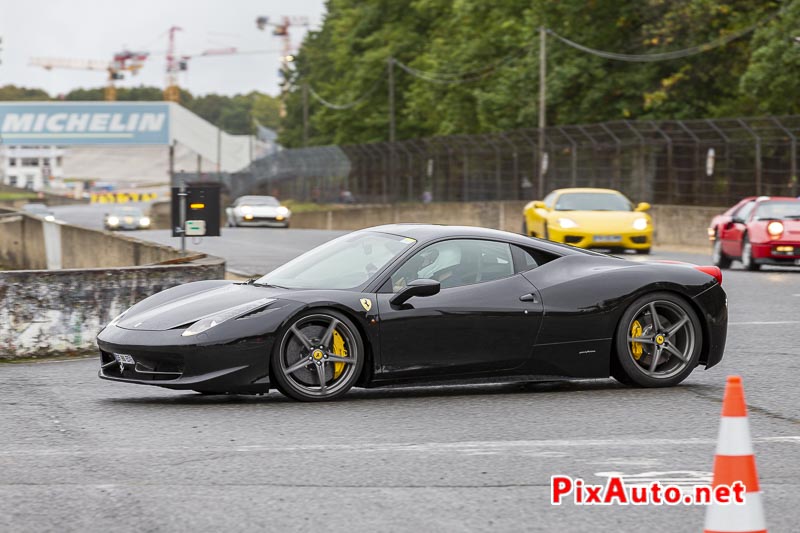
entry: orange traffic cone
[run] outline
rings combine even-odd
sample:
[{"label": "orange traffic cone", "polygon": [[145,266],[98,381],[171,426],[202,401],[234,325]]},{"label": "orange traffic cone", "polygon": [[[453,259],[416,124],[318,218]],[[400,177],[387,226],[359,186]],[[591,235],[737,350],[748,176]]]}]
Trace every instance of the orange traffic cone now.
[{"label": "orange traffic cone", "polygon": [[705,523],[705,533],[766,533],[766,526],[753,449],[748,425],[747,412],[741,376],[729,376],[724,395],[721,421],[714,464],[713,487],[721,485],[731,485],[737,481],[741,482],[745,488],[744,504],[729,503],[723,504],[712,502],[707,508]]}]

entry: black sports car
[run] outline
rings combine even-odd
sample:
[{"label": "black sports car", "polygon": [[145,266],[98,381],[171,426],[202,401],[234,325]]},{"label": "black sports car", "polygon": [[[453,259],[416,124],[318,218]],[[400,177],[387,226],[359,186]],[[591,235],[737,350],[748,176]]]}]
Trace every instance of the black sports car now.
[{"label": "black sports car", "polygon": [[612,376],[625,383],[651,387],[676,385],[698,365],[713,366],[722,359],[727,327],[727,301],[718,268],[651,262],[637,262],[501,231],[470,227],[400,224],[369,228],[337,238],[306,253],[261,278],[246,282],[202,281],[171,288],[143,300],[114,319],[97,337],[102,356],[100,378],[209,393],[263,393],[274,387],[291,398],[311,401],[338,398],[354,386],[366,387],[447,380],[501,379],[604,378]]}]

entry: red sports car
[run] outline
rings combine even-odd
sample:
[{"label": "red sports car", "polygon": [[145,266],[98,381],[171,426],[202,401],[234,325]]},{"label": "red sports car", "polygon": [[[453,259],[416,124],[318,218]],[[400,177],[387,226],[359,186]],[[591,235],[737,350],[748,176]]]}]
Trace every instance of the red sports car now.
[{"label": "red sports car", "polygon": [[746,198],[722,214],[714,217],[708,230],[709,237],[713,244],[713,263],[720,268],[728,268],[735,259],[740,260],[746,270],[758,270],[763,265],[791,265],[800,266],[800,199],[788,197],[773,197],[764,196]]}]

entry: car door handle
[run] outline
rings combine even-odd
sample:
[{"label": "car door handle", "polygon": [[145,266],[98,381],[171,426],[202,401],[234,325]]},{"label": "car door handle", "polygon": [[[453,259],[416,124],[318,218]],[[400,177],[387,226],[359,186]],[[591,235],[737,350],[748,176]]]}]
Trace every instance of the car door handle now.
[{"label": "car door handle", "polygon": [[519,297],[519,300],[523,302],[531,302],[536,303],[537,299],[535,295],[531,293],[532,294],[525,294]]}]

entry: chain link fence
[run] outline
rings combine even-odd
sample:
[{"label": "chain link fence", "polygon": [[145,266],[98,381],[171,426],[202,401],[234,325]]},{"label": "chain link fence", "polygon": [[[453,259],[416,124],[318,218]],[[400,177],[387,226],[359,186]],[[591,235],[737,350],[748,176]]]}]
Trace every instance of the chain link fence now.
[{"label": "chain link fence", "polygon": [[798,195],[797,166],[797,139],[800,134],[800,116],[779,117],[651,121],[616,121],[597,124],[546,127],[544,151],[540,157],[537,128],[479,135],[457,135],[367,144],[285,149],[254,162],[246,171],[214,178],[223,182],[232,196],[251,193],[265,193],[301,201],[379,203],[406,201],[455,201],[526,200],[540,198],[552,189],[564,187],[607,187],[621,190],[633,200],[653,203],[720,206],[729,205],[748,195]]}]

